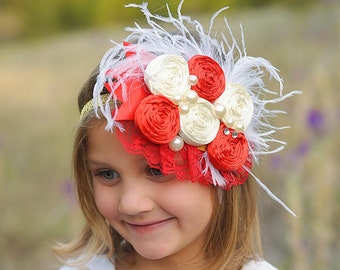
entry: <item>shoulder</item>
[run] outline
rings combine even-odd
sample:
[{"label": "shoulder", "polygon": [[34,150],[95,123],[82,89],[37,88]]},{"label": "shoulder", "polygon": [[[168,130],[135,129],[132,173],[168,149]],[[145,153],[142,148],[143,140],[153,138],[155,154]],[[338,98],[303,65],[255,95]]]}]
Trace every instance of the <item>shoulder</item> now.
[{"label": "shoulder", "polygon": [[96,256],[87,263],[86,265],[79,267],[64,266],[58,270],[115,270],[115,268],[113,264],[107,258],[103,258]]},{"label": "shoulder", "polygon": [[258,260],[260,261],[251,261],[246,264],[242,267],[242,270],[277,270],[277,268],[276,268],[267,262],[263,260]]}]

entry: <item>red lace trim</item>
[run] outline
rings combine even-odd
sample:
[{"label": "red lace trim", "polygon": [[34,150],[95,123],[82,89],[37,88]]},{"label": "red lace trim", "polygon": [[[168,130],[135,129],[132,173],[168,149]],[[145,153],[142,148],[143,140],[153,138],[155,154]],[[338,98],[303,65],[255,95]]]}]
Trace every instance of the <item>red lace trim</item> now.
[{"label": "red lace trim", "polygon": [[[151,142],[138,130],[133,121],[121,121],[125,129],[125,132],[120,132],[117,128],[116,133],[118,138],[127,152],[144,156],[150,166],[160,170],[165,175],[174,174],[178,180],[189,180],[193,182],[197,182],[208,185],[213,183],[211,174],[209,171],[205,174],[201,173],[205,169],[204,159],[202,158],[203,152],[196,147],[185,144],[182,150],[178,152],[172,151],[167,144],[155,144]],[[225,189],[230,189],[232,186],[244,183],[248,177],[248,173],[242,168],[236,171],[222,171],[220,172],[226,181]],[[245,164],[250,169],[252,163],[250,157]]]}]

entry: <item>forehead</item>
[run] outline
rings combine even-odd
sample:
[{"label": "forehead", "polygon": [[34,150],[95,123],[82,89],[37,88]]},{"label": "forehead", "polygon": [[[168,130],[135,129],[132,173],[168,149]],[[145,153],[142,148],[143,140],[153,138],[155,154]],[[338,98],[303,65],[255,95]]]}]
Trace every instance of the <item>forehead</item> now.
[{"label": "forehead", "polygon": [[124,147],[121,143],[117,136],[116,130],[108,131],[105,130],[105,121],[99,120],[92,124],[89,128],[87,134],[87,143],[86,150],[87,160],[102,162],[110,162],[119,160],[123,160],[125,161],[129,160],[140,163],[144,163],[146,162],[145,158],[141,155],[133,154],[126,151]]}]

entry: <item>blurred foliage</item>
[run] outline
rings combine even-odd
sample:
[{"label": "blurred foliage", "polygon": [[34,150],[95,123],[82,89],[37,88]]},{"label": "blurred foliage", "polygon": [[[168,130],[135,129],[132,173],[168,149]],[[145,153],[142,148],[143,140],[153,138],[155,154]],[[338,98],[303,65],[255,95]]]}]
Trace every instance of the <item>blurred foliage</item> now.
[{"label": "blurred foliage", "polygon": [[[51,0],[47,1],[43,0],[0,0],[0,40],[33,37],[51,34],[57,32],[69,30],[121,23],[130,22],[132,17],[137,19],[143,15],[136,9],[125,9],[124,5],[131,2],[140,3],[144,1],[138,0],[133,1],[119,0]],[[308,6],[322,0],[301,0],[297,1],[291,0],[217,0],[213,1],[201,0],[185,1],[183,7],[183,12],[199,13],[215,11],[224,6],[230,6],[234,9],[254,7],[255,8],[278,3],[290,6],[295,8]],[[169,3],[170,10],[174,12],[180,0],[149,0],[149,5],[154,10],[158,10],[159,14],[167,12],[164,3]]]}]

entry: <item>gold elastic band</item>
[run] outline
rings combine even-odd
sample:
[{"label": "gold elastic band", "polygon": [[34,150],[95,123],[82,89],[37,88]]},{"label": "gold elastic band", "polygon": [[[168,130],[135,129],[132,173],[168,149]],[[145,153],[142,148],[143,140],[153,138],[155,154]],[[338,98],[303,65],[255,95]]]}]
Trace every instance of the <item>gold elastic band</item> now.
[{"label": "gold elastic band", "polygon": [[[94,108],[94,100],[92,99],[85,104],[81,111],[80,115],[80,119],[84,119],[88,112],[92,111]],[[105,105],[107,101],[110,97],[110,94],[105,94],[101,95],[101,100],[103,105]],[[96,107],[99,107],[99,101],[96,105]]]}]

